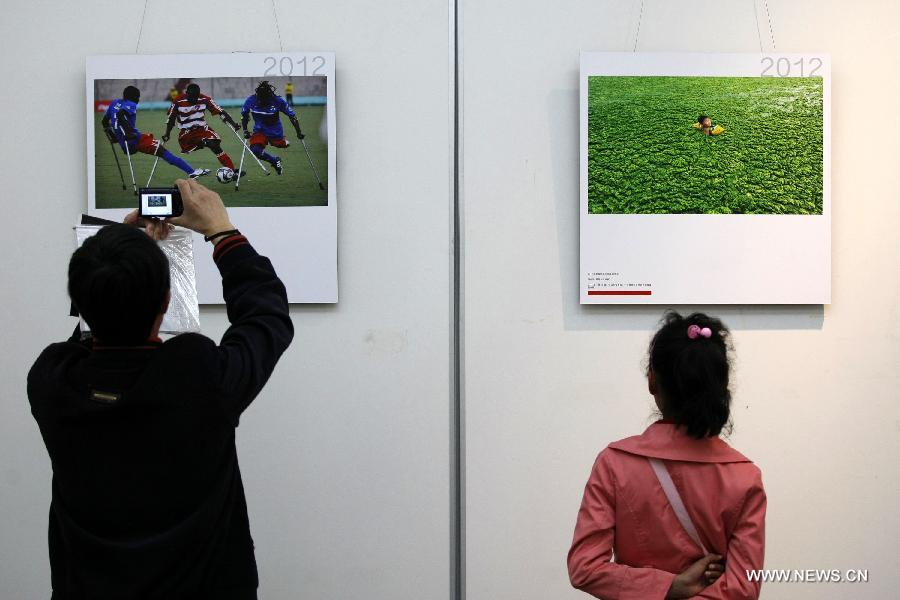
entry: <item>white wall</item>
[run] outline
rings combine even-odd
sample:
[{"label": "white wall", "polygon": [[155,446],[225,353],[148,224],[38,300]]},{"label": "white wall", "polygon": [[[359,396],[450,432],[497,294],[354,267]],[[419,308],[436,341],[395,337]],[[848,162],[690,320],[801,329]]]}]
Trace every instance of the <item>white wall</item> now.
[{"label": "white wall", "polygon": [[[450,118],[447,2],[402,0],[384,3],[343,0],[312,9],[307,3],[277,2],[285,49],[335,49],[338,69],[341,303],[335,307],[294,307],[297,337],[269,385],[241,422],[239,445],[265,599],[447,599],[450,579],[449,389]],[[584,480],[594,456],[608,441],[640,431],[650,420],[650,404],[642,389],[641,358],[660,309],[580,307],[577,295],[577,63],[579,50],[627,50],[633,47],[639,0],[461,1],[463,145],[467,596],[471,600],[579,598],[567,583],[564,561]],[[734,444],[762,466],[770,498],[768,567],[869,568],[869,585],[767,585],[765,598],[888,598],[900,587],[893,551],[900,527],[894,508],[900,500],[898,358],[900,285],[897,281],[898,221],[897,119],[900,48],[893,31],[900,12],[890,0],[853,3],[769,0],[777,50],[832,52],[834,92],[834,303],[828,307],[710,308],[734,327],[738,354]],[[89,3],[5,2],[1,24],[0,97],[6,110],[1,158],[6,226],[0,239],[4,347],[0,363],[0,598],[46,598],[49,582],[45,537],[51,470],[24,396],[25,372],[41,348],[71,330],[63,284],[72,224],[86,204],[82,106],[84,55],[133,52],[144,2],[93,0]],[[264,51],[278,48],[269,2],[222,1],[197,5],[203,18],[178,20],[174,0],[149,0],[141,50],[146,53]],[[638,50],[759,51],[752,2],[645,0]],[[209,308],[201,314],[208,333],[217,337],[225,328],[224,312]],[[686,19],[698,9],[719,26],[701,30]],[[764,49],[772,49],[760,0]],[[36,116],[22,110],[36,98],[43,102]],[[209,32],[192,33],[195,22],[207,22]]]},{"label": "white wall", "polygon": [[[389,4],[333,0],[315,9],[309,3],[277,2],[281,35],[287,50],[335,50],[337,59],[340,305],[292,308],[297,337],[262,394],[244,416],[238,433],[239,450],[261,578],[261,598],[398,599],[447,598],[450,578],[449,391],[451,160],[447,3],[443,0],[395,0]],[[0,599],[49,597],[49,570],[46,545],[50,466],[25,396],[25,373],[43,346],[68,336],[72,327],[65,291],[65,269],[73,244],[71,227],[86,206],[84,120],[84,56],[134,52],[144,1],[138,0],[83,2],[4,2],[0,30],[4,51],[0,64],[1,105],[5,108],[0,160],[3,175],[2,294],[2,328],[6,341],[0,368]],[[198,16],[186,18],[183,1],[149,0],[141,53],[271,51],[279,48],[269,0],[192,3]],[[223,309],[204,309],[201,316],[205,332],[217,338],[227,325]],[[290,261],[281,260],[275,268],[290,269]]]},{"label": "white wall", "polygon": [[[466,600],[538,600],[586,597],[568,586],[565,560],[584,483],[597,452],[612,440],[638,433],[650,422],[651,406],[642,377],[642,362],[649,336],[663,309],[583,307],[578,304],[578,51],[632,50],[641,1],[462,0],[462,81],[465,328]],[[760,464],[769,496],[767,568],[869,568],[868,585],[804,584],[763,586],[764,598],[892,598],[900,587],[895,548],[900,529],[896,509],[900,495],[900,375],[900,284],[898,276],[900,201],[897,159],[900,47],[895,29],[900,13],[896,2],[768,0],[777,51],[830,51],[833,59],[833,304],[827,307],[705,307],[734,328],[737,354],[733,444]],[[752,1],[644,1],[638,51],[760,51]],[[763,1],[758,1],[764,50],[772,50]]]}]

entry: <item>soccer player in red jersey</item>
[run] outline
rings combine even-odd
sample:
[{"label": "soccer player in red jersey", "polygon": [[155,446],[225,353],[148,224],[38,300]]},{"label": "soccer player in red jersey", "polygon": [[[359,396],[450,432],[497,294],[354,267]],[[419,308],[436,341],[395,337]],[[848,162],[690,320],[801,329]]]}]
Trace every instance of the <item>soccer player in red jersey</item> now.
[{"label": "soccer player in red jersey", "polygon": [[240,127],[210,96],[201,93],[200,87],[195,83],[190,83],[186,88],[184,93],[176,97],[169,108],[166,131],[162,138],[165,143],[169,140],[172,129],[177,124],[180,131],[178,138],[182,153],[190,153],[197,149],[208,148],[214,153],[220,164],[234,171],[235,166],[231,158],[221,147],[221,137],[206,123],[205,114],[206,110],[215,115],[219,115],[223,121],[236,130]]}]

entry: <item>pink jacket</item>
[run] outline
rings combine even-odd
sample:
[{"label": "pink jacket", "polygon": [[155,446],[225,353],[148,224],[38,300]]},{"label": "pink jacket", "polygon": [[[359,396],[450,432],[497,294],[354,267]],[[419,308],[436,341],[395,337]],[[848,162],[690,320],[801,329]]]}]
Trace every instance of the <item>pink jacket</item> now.
[{"label": "pink jacket", "polygon": [[754,599],[759,597],[760,583],[748,581],[745,571],[763,568],[766,500],[759,468],[718,437],[699,440],[689,437],[679,428],[665,421],[657,421],[642,434],[611,443],[597,458],[586,486],[568,559],[569,578],[574,587],[606,600],[655,600],[664,598],[675,576],[704,554],[682,527],[646,457],[663,459],[707,551],[725,556],[725,574],[694,598],[713,599]]}]

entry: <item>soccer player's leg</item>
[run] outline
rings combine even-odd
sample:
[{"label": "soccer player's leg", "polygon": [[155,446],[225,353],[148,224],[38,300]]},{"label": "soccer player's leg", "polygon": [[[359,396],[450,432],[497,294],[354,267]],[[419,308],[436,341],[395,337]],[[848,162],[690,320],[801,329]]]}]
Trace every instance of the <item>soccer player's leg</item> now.
[{"label": "soccer player's leg", "polygon": [[211,135],[206,136],[203,140],[203,145],[211,150],[221,165],[235,171],[235,167],[233,162],[229,155],[225,153],[221,146],[221,140],[212,130],[208,130]]},{"label": "soccer player's leg", "polygon": [[249,138],[248,143],[251,150],[257,157],[270,163],[275,169],[278,174],[281,174],[281,159],[264,151],[266,146],[270,140],[262,133],[256,132]]},{"label": "soccer player's leg", "polygon": [[[279,148],[285,148],[289,147],[290,143],[286,138],[282,137],[280,138],[268,138],[268,142],[273,146]],[[280,175],[283,173],[283,164],[281,158],[275,156],[275,161],[273,165],[277,174]]]},{"label": "soccer player's leg", "polygon": [[192,130],[183,129],[179,134],[178,140],[180,147],[181,153],[190,153],[202,147],[199,144],[202,140],[196,136],[195,132]]},{"label": "soccer player's leg", "polygon": [[159,156],[167,163],[180,169],[191,178],[195,178],[209,173],[209,169],[195,169],[185,161],[170,152],[158,141],[153,138],[152,134],[143,134],[138,144],[138,150],[147,154]]}]

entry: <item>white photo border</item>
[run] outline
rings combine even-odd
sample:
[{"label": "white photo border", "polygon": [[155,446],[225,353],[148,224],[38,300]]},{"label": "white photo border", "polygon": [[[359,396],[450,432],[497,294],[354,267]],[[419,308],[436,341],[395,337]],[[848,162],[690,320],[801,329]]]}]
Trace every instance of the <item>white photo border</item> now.
[{"label": "white photo border", "polygon": [[[582,52],[580,63],[580,304],[830,304],[831,298],[831,57],[824,53],[784,54],[624,53]],[[588,202],[588,76],[687,76],[760,77],[771,59],[775,65],[796,65],[803,61],[821,61],[816,75],[823,78],[823,210],[822,215],[590,214]],[[791,77],[802,76],[797,68],[773,73],[770,65],[769,73]],[[614,282],[614,289],[605,286]]]}]

